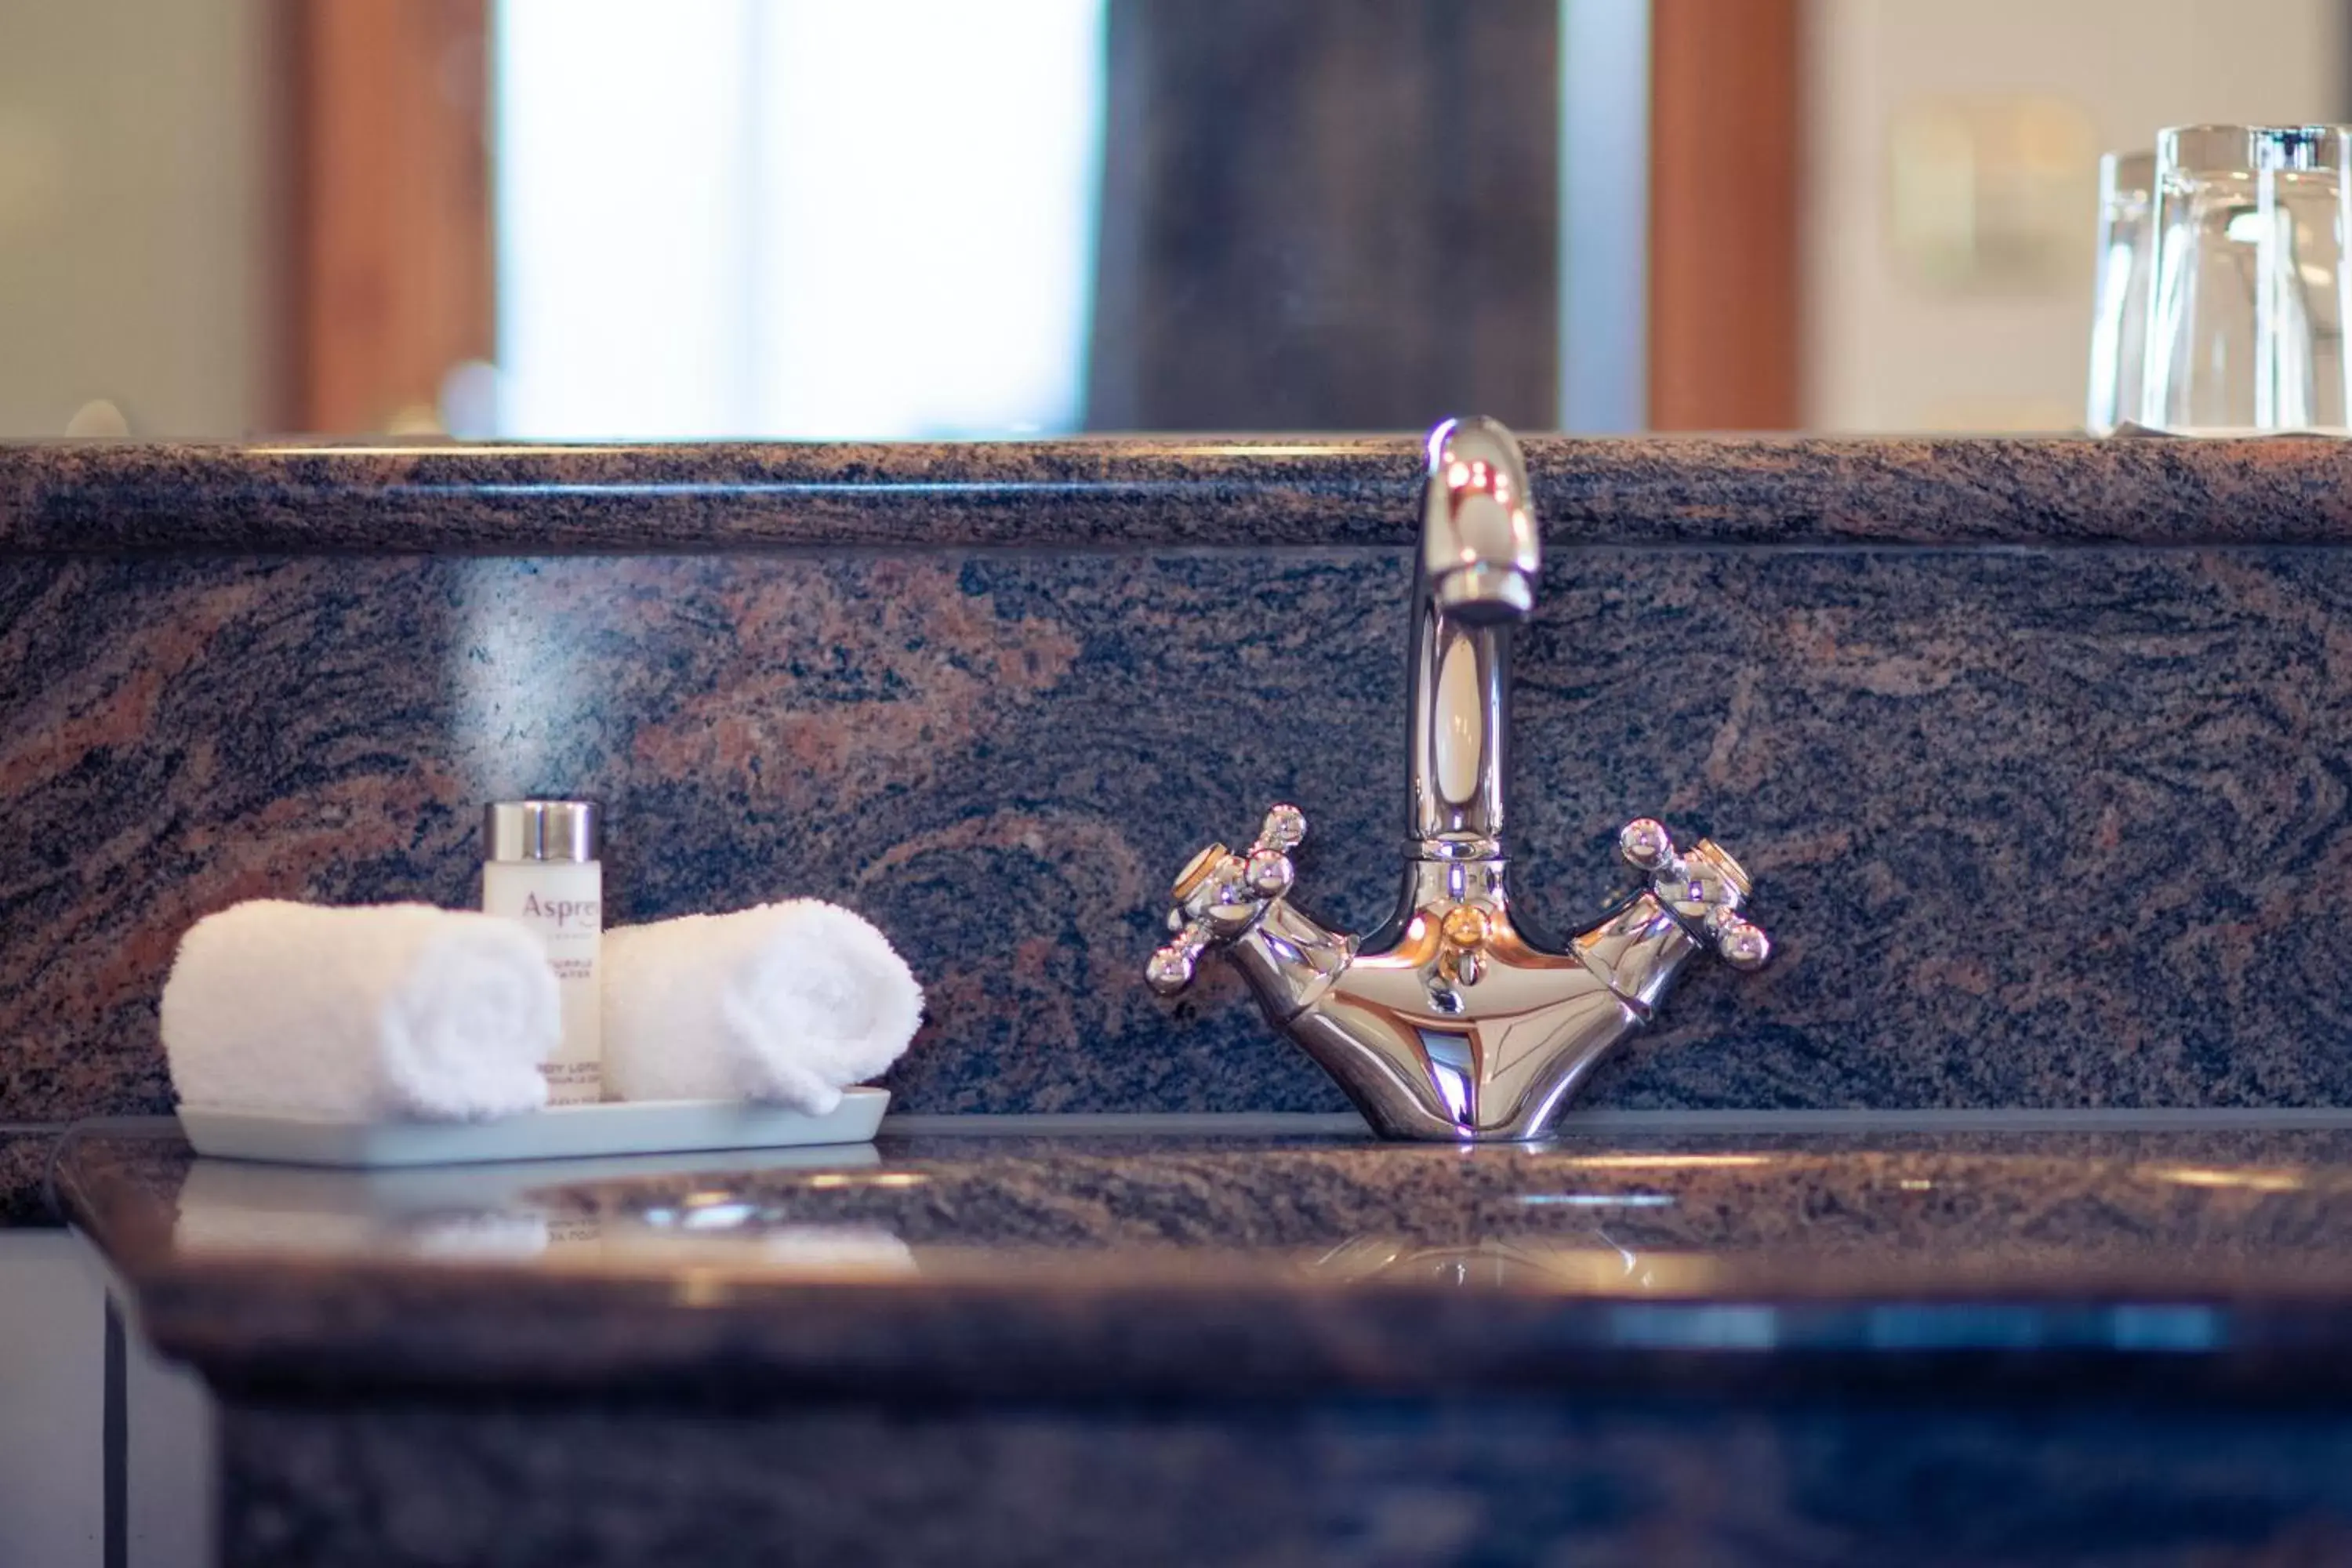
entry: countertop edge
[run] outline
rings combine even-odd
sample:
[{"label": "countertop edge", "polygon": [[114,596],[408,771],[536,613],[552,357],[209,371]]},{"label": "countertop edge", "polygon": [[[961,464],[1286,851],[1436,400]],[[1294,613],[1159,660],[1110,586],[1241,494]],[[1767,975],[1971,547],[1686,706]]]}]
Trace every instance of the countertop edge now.
[{"label": "countertop edge", "polygon": [[[75,442],[0,445],[0,557],[314,552],[513,554],[798,550],[1404,548],[1414,535],[1421,438],[1399,436],[1108,437],[1014,442],[614,444],[239,444]],[[1672,546],[2196,547],[2352,544],[2352,446],[2313,438],[2208,441],[2036,437],[1532,437],[1525,442],[1538,513],[1556,549]]]},{"label": "countertop edge", "polygon": [[[2352,1393],[2352,1277],[2340,1271],[2157,1279],[2100,1268],[1906,1283],[1898,1272],[1857,1284],[1808,1285],[1801,1275],[1650,1295],[1636,1289],[1448,1290],[1422,1281],[1300,1280],[1216,1254],[1102,1253],[1074,1267],[995,1264],[923,1279],[799,1276],[720,1268],[593,1268],[236,1254],[190,1259],[171,1250],[176,1203],[125,1170],[119,1140],[92,1158],[86,1144],[60,1152],[58,1189],[69,1220],[97,1245],[131,1296],[133,1319],[163,1354],[193,1363],[219,1387],[627,1393],[721,1399],[753,1392],[853,1398],[1235,1398],[1633,1390],[1728,1394],[1935,1386],[1967,1393],[2090,1387],[2108,1394],[2298,1400]],[[131,1162],[184,1154],[175,1138],[157,1130],[130,1147]]]}]

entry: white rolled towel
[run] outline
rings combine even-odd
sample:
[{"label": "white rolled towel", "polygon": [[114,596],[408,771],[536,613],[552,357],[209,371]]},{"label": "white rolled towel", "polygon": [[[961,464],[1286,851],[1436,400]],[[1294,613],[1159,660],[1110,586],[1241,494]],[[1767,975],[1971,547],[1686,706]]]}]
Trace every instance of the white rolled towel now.
[{"label": "white rolled towel", "polygon": [[561,1032],[558,984],[538,939],[525,927],[492,916],[413,904],[331,909],[275,900],[238,904],[197,921],[183,937],[161,1000],[161,1031],[175,1093],[183,1104],[353,1119],[483,1120],[543,1108],[547,1090],[539,1066],[557,1047]]},{"label": "white rolled towel", "polygon": [[903,1053],[920,1022],[922,994],[912,973],[879,931],[846,909],[802,899],[714,916],[696,915],[606,931],[602,954],[604,1074],[608,1091],[623,1100],[750,1099],[824,1114],[839,1105],[843,1088],[877,1076]]}]

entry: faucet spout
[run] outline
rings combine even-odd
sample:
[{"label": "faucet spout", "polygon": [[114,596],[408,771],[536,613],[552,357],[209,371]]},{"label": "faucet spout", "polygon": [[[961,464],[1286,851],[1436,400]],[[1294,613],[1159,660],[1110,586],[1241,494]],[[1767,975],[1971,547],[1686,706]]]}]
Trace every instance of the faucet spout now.
[{"label": "faucet spout", "polygon": [[1325,1068],[1384,1136],[1467,1141],[1541,1137],[1607,1051],[1648,1023],[1689,959],[1709,950],[1738,969],[1759,968],[1770,952],[1767,937],[1741,913],[1751,884],[1738,862],[1708,840],[1679,851],[1663,826],[1645,817],[1624,827],[1618,850],[1644,884],[1562,947],[1531,934],[1514,910],[1505,845],[1509,633],[1534,605],[1541,551],[1519,448],[1502,426],[1476,418],[1444,424],[1429,437],[1420,543],[1410,602],[1409,837],[1400,906],[1381,930],[1360,940],[1316,923],[1289,901],[1307,820],[1294,806],[1276,805],[1244,851],[1210,845],[1176,879],[1171,942],[1151,957],[1146,978],[1163,995],[1183,990],[1208,948],[1224,947],[1271,1023]]},{"label": "faucet spout", "polygon": [[1524,458],[1510,431],[1492,419],[1477,417],[1446,421],[1433,430],[1427,444],[1420,557],[1421,589],[1433,595],[1442,611],[1470,625],[1522,619],[1532,607],[1536,576],[1540,565],[1540,539],[1530,502]]},{"label": "faucet spout", "polygon": [[1413,858],[1423,859],[1500,858],[1507,784],[1509,627],[1532,610],[1540,560],[1540,539],[1528,496],[1524,460],[1507,429],[1481,418],[1446,422],[1428,441],[1420,545],[1411,604],[1408,826]]}]

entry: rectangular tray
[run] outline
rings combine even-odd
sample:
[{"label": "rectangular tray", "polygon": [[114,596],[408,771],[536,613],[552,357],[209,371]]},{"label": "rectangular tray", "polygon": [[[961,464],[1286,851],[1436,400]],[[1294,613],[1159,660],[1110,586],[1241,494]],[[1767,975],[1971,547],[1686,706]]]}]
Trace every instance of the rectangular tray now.
[{"label": "rectangular tray", "polygon": [[824,1116],[738,1101],[649,1101],[568,1106],[485,1122],[357,1121],[184,1105],[177,1110],[184,1134],[199,1154],[216,1158],[350,1168],[379,1168],[863,1142],[873,1138],[890,1099],[887,1089],[851,1087],[835,1110]]}]

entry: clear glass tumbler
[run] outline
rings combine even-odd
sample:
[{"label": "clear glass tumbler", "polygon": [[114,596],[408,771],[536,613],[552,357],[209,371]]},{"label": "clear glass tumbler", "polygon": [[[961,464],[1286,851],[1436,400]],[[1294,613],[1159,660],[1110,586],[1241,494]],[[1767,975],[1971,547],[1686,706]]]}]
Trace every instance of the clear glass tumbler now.
[{"label": "clear glass tumbler", "polygon": [[2264,244],[2275,249],[2257,272],[2270,297],[2258,308],[2257,320],[2276,322],[2276,331],[2257,335],[2257,388],[2272,388],[2272,428],[2345,432],[2352,424],[2352,382],[2348,382],[2345,339],[2347,298],[2352,298],[2352,267],[2347,267],[2346,174],[2352,163],[2352,132],[2342,126],[2312,126],[2271,130],[2257,186]]},{"label": "clear glass tumbler", "polygon": [[2195,126],[2168,129],[2158,136],[2154,188],[2155,270],[2149,299],[2140,420],[2147,426],[2177,432],[2344,430],[2347,421],[2345,203],[2346,131],[2342,128]]},{"label": "clear glass tumbler", "polygon": [[2086,401],[2086,426],[2093,435],[2111,435],[2122,422],[2140,418],[2150,288],[2154,268],[2153,197],[2156,159],[2153,152],[2106,153],[2100,163],[2097,260]]}]

